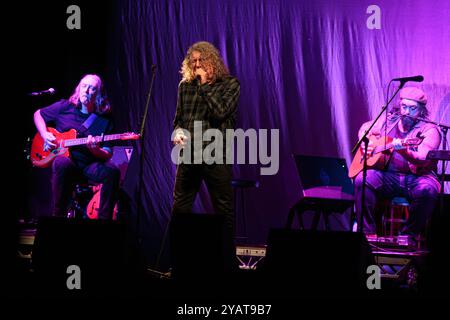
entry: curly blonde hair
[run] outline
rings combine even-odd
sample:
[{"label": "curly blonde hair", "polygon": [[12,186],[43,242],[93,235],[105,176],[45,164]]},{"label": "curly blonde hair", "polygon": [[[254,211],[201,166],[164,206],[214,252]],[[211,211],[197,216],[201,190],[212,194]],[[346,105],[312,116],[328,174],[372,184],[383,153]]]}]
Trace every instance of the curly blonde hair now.
[{"label": "curly blonde hair", "polygon": [[106,94],[103,84],[103,82],[99,76],[95,74],[85,74],[82,78],[69,99],[69,100],[74,106],[78,106],[79,102],[80,85],[83,80],[88,77],[91,77],[95,79],[99,85],[98,92],[96,98],[95,108],[95,112],[99,114],[106,114],[111,112],[111,107]]},{"label": "curly blonde hair", "polygon": [[201,41],[193,44],[188,50],[186,55],[182,63],[180,72],[182,75],[182,81],[189,82],[193,81],[195,78],[194,70],[192,69],[192,65],[190,61],[193,52],[195,51],[200,52],[203,65],[211,67],[213,71],[212,77],[211,81],[214,82],[218,79],[224,78],[230,74],[228,69],[225,65],[221,56],[218,50],[215,46],[210,43],[205,41]]}]

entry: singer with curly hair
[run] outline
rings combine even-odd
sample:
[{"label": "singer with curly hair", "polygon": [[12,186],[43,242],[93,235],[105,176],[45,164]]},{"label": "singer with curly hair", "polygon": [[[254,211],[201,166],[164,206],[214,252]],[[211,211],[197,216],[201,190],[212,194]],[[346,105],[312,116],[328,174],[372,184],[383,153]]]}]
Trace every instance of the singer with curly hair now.
[{"label": "singer with curly hair", "polygon": [[[182,152],[189,148],[193,150],[192,154],[201,153],[206,146],[206,142],[195,143],[196,139],[202,139],[194,135],[194,124],[200,128],[203,133],[209,129],[219,130],[225,136],[226,129],[234,129],[236,112],[240,91],[240,85],[238,79],[230,74],[218,50],[211,43],[203,41],[194,44],[189,48],[182,63],[181,70],[182,79],[178,88],[178,97],[175,116],[173,123],[174,127],[173,144],[185,147]],[[172,214],[192,212],[193,202],[202,182],[205,181],[211,198],[215,213],[223,215],[230,235],[234,235],[234,224],[233,195],[231,183],[232,177],[232,169],[231,164],[214,162],[209,164],[202,160],[201,163],[178,163],[173,196],[174,200],[172,210]],[[200,145],[200,150],[194,150],[196,145]]]}]

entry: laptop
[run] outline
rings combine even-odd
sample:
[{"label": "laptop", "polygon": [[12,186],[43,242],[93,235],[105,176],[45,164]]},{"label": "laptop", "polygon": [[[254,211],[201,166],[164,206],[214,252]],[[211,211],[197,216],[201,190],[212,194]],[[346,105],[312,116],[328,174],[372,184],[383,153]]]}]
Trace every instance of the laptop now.
[{"label": "laptop", "polygon": [[354,192],[352,180],[348,176],[348,170],[346,162],[343,158],[326,157],[303,155],[295,154],[293,155],[302,187],[302,192],[304,197],[323,198],[330,199],[354,200],[353,194]]}]

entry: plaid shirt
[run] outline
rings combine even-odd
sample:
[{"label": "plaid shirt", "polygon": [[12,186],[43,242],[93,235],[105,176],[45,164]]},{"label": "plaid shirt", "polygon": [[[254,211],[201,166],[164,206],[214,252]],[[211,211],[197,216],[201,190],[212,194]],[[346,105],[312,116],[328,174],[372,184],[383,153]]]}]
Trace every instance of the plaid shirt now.
[{"label": "plaid shirt", "polygon": [[[178,89],[178,95],[176,112],[173,124],[175,129],[184,129],[189,131],[191,136],[192,142],[197,139],[202,137],[194,137],[194,121],[201,121],[202,135],[206,130],[214,128],[221,130],[225,138],[225,129],[234,129],[235,123],[237,105],[240,93],[240,86],[239,81],[234,77],[230,76],[223,79],[219,79],[212,84],[205,84],[201,85],[197,79],[190,82],[180,82]],[[203,142],[204,147],[211,142]]]}]

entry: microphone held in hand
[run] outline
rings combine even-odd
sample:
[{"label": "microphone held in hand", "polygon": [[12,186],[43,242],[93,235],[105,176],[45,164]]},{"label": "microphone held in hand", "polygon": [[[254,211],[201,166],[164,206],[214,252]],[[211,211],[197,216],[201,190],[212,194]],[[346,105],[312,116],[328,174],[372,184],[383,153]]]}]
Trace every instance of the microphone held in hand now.
[{"label": "microphone held in hand", "polygon": [[49,89],[42,91],[32,92],[28,94],[31,96],[35,96],[48,95],[52,95],[57,91],[53,88],[49,88]]},{"label": "microphone held in hand", "polygon": [[417,82],[421,82],[425,79],[424,78],[422,75],[418,75],[416,76],[409,77],[395,78],[391,80],[395,81],[399,81],[404,83],[410,81]]}]

